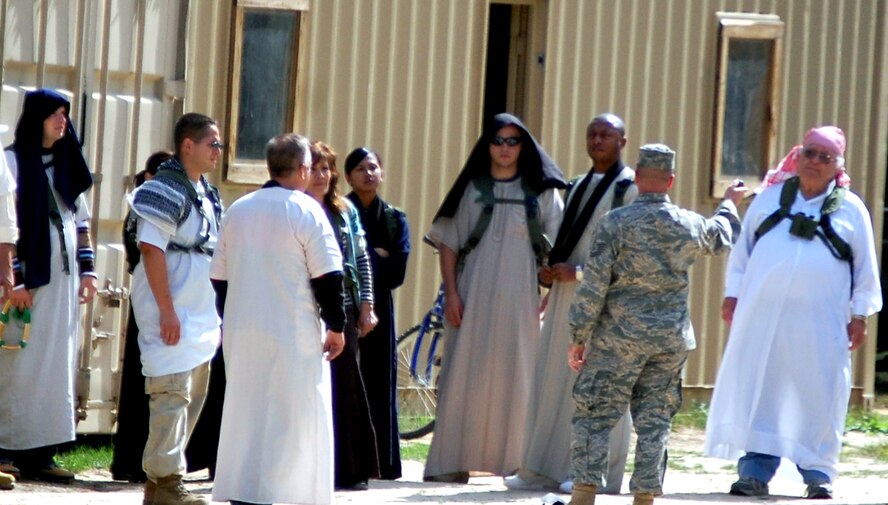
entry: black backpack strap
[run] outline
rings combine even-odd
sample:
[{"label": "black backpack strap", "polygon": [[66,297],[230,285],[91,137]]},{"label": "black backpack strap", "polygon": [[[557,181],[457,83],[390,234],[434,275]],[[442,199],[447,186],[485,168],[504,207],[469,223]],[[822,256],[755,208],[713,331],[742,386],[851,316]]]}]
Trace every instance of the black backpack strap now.
[{"label": "black backpack strap", "polygon": [[522,179],[522,187],[525,197],[524,202],[526,213],[528,233],[531,241],[532,250],[534,251],[538,265],[542,265],[546,257],[552,248],[552,244],[544,232],[541,220],[541,214],[539,200],[537,194],[529,185],[526,181],[526,179]]},{"label": "black backpack strap", "polygon": [[615,209],[624,205],[625,197],[628,190],[634,183],[634,178],[630,177],[616,182],[614,188],[614,194],[611,209]]},{"label": "black backpack strap", "polygon": [[466,241],[457,253],[457,268],[459,272],[464,265],[466,256],[478,245],[492,219],[493,212],[496,201],[493,191],[494,180],[489,176],[484,176],[476,178],[472,182],[481,194],[475,201],[482,205],[482,210],[480,215]]},{"label": "black backpack strap", "polygon": [[[815,233],[825,244],[834,257],[853,265],[853,252],[849,244],[839,236],[831,224],[830,215],[840,208],[845,198],[846,188],[835,187],[826,198],[821,208],[821,217],[818,223],[819,229]],[[756,230],[755,235],[756,241],[772,229],[783,219],[789,217],[792,204],[799,189],[799,180],[797,176],[787,180],[781,190],[780,203],[780,208],[765,219]]]},{"label": "black backpack strap", "polygon": [[793,177],[786,181],[781,191],[779,209],[767,217],[759,226],[755,232],[755,240],[756,242],[764,235],[770,231],[785,218],[789,217],[791,208],[799,187],[799,181],[798,177]]}]

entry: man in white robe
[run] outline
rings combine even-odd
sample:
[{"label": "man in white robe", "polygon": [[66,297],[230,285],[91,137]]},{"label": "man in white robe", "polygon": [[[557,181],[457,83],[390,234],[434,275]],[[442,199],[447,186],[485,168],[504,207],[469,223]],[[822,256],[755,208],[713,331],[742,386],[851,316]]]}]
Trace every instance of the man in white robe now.
[{"label": "man in white robe", "polygon": [[344,348],[344,328],[342,259],[337,240],[322,207],[305,193],[312,164],[307,139],[294,133],[273,138],[267,145],[268,169],[272,179],[260,189],[237,200],[228,210],[223,221],[221,238],[213,259],[211,277],[226,284],[223,348],[227,377],[213,500],[255,504],[285,503],[330,504],[333,498],[333,448],[331,391],[329,365],[324,361],[334,359]]},{"label": "man in white robe", "polygon": [[[705,454],[726,459],[740,458],[738,465],[739,480],[732,485],[730,494],[763,497],[782,457],[796,464],[806,484],[806,498],[831,498],[851,387],[850,352],[862,345],[867,333],[866,318],[880,310],[882,301],[871,219],[861,199],[844,188],[851,183],[843,170],[845,137],[837,127],[827,126],[809,130],[802,145],[795,147],[779,167],[767,175],[764,190],[751,204],[744,219],[742,236],[730,255],[722,316],[732,327],[714,390],[707,426]],[[770,217],[786,203],[791,207],[782,220]],[[842,243],[849,248],[850,258],[841,258]],[[838,239],[830,239],[829,227]],[[823,214],[830,218],[825,226]]]},{"label": "man in white robe", "polygon": [[[639,193],[634,181],[634,171],[621,162],[621,154],[626,142],[624,121],[613,114],[599,114],[586,127],[586,149],[594,164],[587,173],[572,180],[566,196],[566,208],[553,248],[549,255],[549,265],[541,275],[543,282],[552,284],[548,295],[529,403],[527,418],[527,443],[521,469],[516,475],[505,478],[505,485],[511,489],[536,489],[561,488],[562,492],[570,493],[573,485],[568,479],[570,463],[571,420],[574,412],[572,386],[576,379],[565,362],[570,342],[568,311],[574,299],[582,267],[587,259],[594,225],[611,209],[633,202]],[[620,493],[632,427],[628,411],[614,429],[609,440],[608,471],[602,493],[616,494]]]}]

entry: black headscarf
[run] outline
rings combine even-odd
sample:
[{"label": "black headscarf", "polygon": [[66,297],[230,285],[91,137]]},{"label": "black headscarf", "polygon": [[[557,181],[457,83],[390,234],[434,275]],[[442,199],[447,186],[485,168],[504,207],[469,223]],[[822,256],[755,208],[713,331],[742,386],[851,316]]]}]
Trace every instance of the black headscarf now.
[{"label": "black headscarf", "polygon": [[475,145],[458,177],[435,215],[434,221],[441,217],[454,217],[465,190],[471,181],[480,176],[489,175],[491,166],[490,142],[501,128],[511,125],[519,129],[522,138],[521,151],[518,160],[518,173],[537,194],[551,188],[563,188],[567,185],[561,170],[517,117],[507,113],[500,113],[495,116]]},{"label": "black headscarf", "polygon": [[[18,260],[24,265],[25,285],[29,288],[35,288],[49,283],[50,263],[50,240],[48,227],[50,198],[47,176],[42,162],[43,148],[43,122],[60,107],[64,107],[67,121],[65,135],[52,146],[54,171],[53,185],[67,207],[74,212],[77,197],[92,186],[92,178],[81,150],[81,146],[69,117],[70,103],[63,95],[47,88],[26,93],[22,113],[15,131],[15,138],[12,148],[16,154],[17,168],[17,193],[16,209],[20,235],[17,247]],[[76,247],[75,243],[67,247]]]}]

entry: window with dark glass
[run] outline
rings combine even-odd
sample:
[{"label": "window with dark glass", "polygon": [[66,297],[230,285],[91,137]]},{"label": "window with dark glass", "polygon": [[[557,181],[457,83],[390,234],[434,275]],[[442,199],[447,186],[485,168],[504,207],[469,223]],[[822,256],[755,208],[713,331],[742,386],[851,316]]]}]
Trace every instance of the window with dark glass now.
[{"label": "window with dark glass", "polygon": [[775,149],[781,43],[784,25],[776,15],[721,13],[717,14],[719,25],[717,78],[713,156],[712,196],[720,197],[733,179],[742,178],[751,188],[755,188],[771,162]]},{"label": "window with dark glass", "polygon": [[[228,135],[228,181],[259,184],[267,178],[265,166],[265,145],[270,138],[281,133],[294,130],[298,97],[300,36],[308,2],[304,0],[274,1],[240,0],[235,11],[235,35],[231,84],[231,123]],[[268,7],[273,2],[274,8]]]}]

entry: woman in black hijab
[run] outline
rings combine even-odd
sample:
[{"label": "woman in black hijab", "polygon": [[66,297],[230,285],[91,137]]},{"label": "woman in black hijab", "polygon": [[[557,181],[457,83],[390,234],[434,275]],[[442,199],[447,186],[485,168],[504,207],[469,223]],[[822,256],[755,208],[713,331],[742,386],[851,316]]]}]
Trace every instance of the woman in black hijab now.
[{"label": "woman in black hijab", "polygon": [[80,303],[89,303],[96,292],[96,274],[94,270],[94,255],[89,236],[89,215],[84,194],[91,187],[92,179],[69,117],[70,104],[64,96],[52,90],[40,89],[26,94],[22,114],[15,131],[15,141],[6,154],[11,171],[17,175],[16,209],[20,234],[14,264],[16,288],[9,297],[14,306],[31,309],[31,338],[26,349],[0,352],[0,401],[4,422],[0,424],[0,470],[30,478],[66,483],[73,481],[73,473],[58,467],[53,459],[57,445],[75,439],[75,398],[74,389],[76,353],[80,343]]},{"label": "woman in black hijab", "polygon": [[397,416],[397,365],[395,336],[393,290],[401,286],[404,280],[411,246],[408,223],[404,212],[381,199],[378,192],[385,176],[382,161],[377,152],[364,146],[352,151],[346,158],[344,168],[346,179],[353,191],[347,196],[359,212],[372,268],[375,310],[379,320],[376,327],[359,340],[360,366],[370,408],[370,415],[376,436],[380,479],[395,480],[402,476]]},{"label": "woman in black hijab", "polygon": [[445,294],[446,343],[438,385],[438,406],[435,431],[425,469],[425,480],[466,483],[471,470],[507,476],[521,465],[531,376],[537,353],[540,302],[537,274],[560,222],[562,203],[556,189],[566,186],[562,172],[517,117],[500,113],[484,131],[435,217],[429,238],[438,247]]}]

